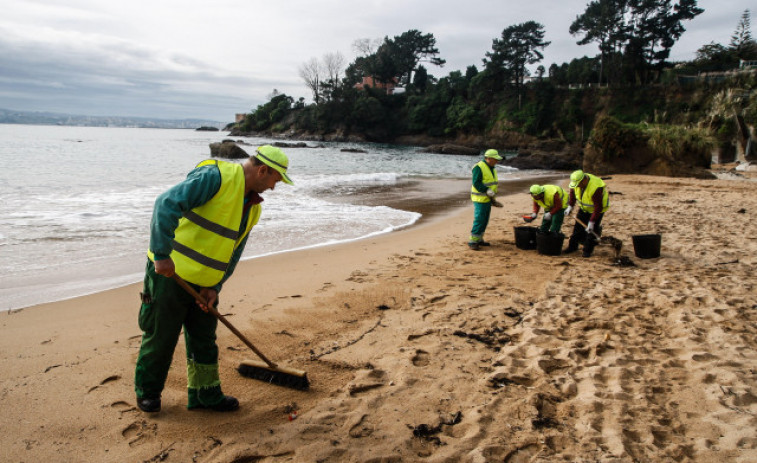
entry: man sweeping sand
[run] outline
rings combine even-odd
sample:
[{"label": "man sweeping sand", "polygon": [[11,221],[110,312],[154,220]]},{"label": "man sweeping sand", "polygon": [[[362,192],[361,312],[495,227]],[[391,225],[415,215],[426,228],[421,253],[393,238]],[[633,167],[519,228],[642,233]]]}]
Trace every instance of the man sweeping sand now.
[{"label": "man sweeping sand", "polygon": [[279,181],[293,184],[287,175],[288,157],[278,148],[267,145],[257,148],[256,153],[241,164],[214,160],[203,161],[181,182],[156,198],[151,225],[150,241],[138,325],[143,331],[142,342],[136,364],[135,380],[136,404],[140,410],[150,413],[160,412],[162,402],[161,397],[178,338],[183,329],[185,339],[188,386],[187,409],[208,409],[224,412],[239,409],[239,400],[222,392],[218,366],[218,349],[216,342],[217,313],[211,313],[216,306],[221,286],[233,273],[247,242],[250,231],[257,224],[261,214],[261,193],[274,188]]},{"label": "man sweeping sand", "polygon": [[[757,294],[753,276],[757,267],[757,240],[748,234],[757,208],[753,182],[743,179],[710,181],[636,176],[613,176],[613,219],[604,231],[624,241],[624,253],[636,267],[613,266],[614,249],[600,244],[589,261],[577,255],[551,257],[515,248],[512,230],[532,199],[522,194],[512,196],[492,216],[486,237],[496,245],[472,254],[458,244],[468,235],[472,212],[466,207],[403,231],[346,244],[275,255],[240,263],[234,278],[225,284],[222,312],[265,350],[308,372],[312,389],[306,393],[240,378],[232,368],[249,353],[231,333],[219,331],[222,379],[247,405],[234,414],[186,413],[181,400],[186,397],[185,371],[178,368],[168,373],[162,413],[146,415],[133,407],[132,367],[137,354],[140,334],[133,322],[139,285],[1,315],[0,331],[1,394],[0,457],[3,461],[200,461],[453,461],[470,462],[579,461],[646,461],[757,462],[757,377]],[[640,260],[632,254],[632,234],[661,233],[661,258]],[[174,364],[183,363],[183,353],[177,348]]]}]

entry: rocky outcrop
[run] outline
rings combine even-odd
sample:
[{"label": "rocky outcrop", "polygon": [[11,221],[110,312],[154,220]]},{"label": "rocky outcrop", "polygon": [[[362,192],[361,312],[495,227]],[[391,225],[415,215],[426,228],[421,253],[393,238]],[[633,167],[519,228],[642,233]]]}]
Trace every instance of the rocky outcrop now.
[{"label": "rocky outcrop", "polygon": [[527,148],[519,149],[517,156],[503,160],[500,164],[521,169],[576,170],[581,167],[582,150],[580,146],[571,145],[562,140],[545,140],[531,143]]},{"label": "rocky outcrop", "polygon": [[624,157],[609,157],[590,142],[584,150],[583,170],[599,175],[620,174],[636,174],[675,177],[690,177],[702,179],[713,179],[717,177],[708,169],[665,156],[657,155],[649,146],[641,145],[627,148]]},{"label": "rocky outcrop", "polygon": [[223,158],[228,159],[244,159],[249,158],[249,154],[237,145],[234,141],[226,140],[220,143],[212,143],[209,145],[212,158],[213,157]]},{"label": "rocky outcrop", "polygon": [[460,145],[444,143],[445,144],[439,144],[431,145],[421,150],[421,152],[429,153],[446,154],[469,155],[473,156],[480,154],[480,149]]},{"label": "rocky outcrop", "polygon": [[715,175],[709,169],[711,162],[711,146],[707,141],[696,140],[697,134],[685,133],[678,131],[665,132],[641,129],[635,126],[623,124],[609,116],[599,119],[593,130],[592,137],[585,147],[582,168],[597,175],[620,174],[637,174],[676,177],[691,177],[703,179],[714,179]]},{"label": "rocky outcrop", "polygon": [[279,141],[271,143],[272,147],[273,146],[281,148],[308,148],[309,146],[304,142],[286,143],[288,142],[277,142]]}]

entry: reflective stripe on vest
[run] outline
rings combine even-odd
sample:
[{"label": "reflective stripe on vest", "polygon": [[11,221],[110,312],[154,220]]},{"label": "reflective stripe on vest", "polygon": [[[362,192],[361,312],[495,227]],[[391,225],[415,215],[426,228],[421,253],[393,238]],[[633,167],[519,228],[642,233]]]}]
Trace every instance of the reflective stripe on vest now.
[{"label": "reflective stripe on vest", "polygon": [[567,206],[566,194],[564,190],[560,187],[555,185],[544,185],[544,193],[543,200],[534,199],[534,201],[546,211],[550,211],[554,206],[554,198],[556,194],[560,197],[562,203],[562,207],[564,210]]},{"label": "reflective stripe on vest", "polygon": [[[218,191],[208,202],[185,213],[175,231],[172,251],[170,255],[175,264],[177,274],[187,281],[203,287],[211,287],[222,281],[235,250],[259,219],[262,207],[258,204],[252,206],[243,233],[239,233],[243,212],[245,185],[243,169],[240,164],[214,160],[207,160],[198,164],[196,168],[215,164],[221,175],[221,185]],[[148,256],[154,260],[152,253],[148,251]]]},{"label": "reflective stripe on vest", "polygon": [[[481,169],[483,182],[486,187],[493,190],[496,195],[498,188],[498,179],[496,170],[488,165],[484,159],[476,164]],[[478,191],[475,187],[475,185],[471,185],[471,201],[483,203],[492,201],[491,200],[486,193],[486,191],[482,192]]]},{"label": "reflective stripe on vest", "polygon": [[586,189],[583,193],[579,187],[574,188],[574,192],[576,197],[577,202],[582,210],[586,212],[593,213],[594,211],[594,206],[592,197],[598,188],[603,188],[602,208],[601,212],[604,213],[609,209],[609,193],[603,180],[598,177],[591,174],[585,174],[589,179]]}]

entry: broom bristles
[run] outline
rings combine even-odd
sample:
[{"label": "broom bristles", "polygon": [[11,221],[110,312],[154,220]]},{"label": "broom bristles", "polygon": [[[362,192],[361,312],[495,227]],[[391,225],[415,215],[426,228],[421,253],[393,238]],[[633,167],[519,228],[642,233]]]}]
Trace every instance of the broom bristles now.
[{"label": "broom bristles", "polygon": [[242,376],[263,381],[269,383],[300,390],[309,390],[309,382],[306,372],[299,370],[283,367],[272,368],[265,363],[251,360],[245,360],[238,366],[238,371]]}]

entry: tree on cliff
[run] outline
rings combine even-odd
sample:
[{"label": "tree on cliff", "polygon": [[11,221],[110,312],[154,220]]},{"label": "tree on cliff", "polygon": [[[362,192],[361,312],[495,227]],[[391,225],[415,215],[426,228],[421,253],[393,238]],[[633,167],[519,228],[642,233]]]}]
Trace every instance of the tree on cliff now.
[{"label": "tree on cliff", "polygon": [[724,71],[732,69],[738,65],[738,61],[735,57],[731,50],[721,44],[712,42],[699,48],[696,52],[696,57],[693,63],[696,67],[697,71],[711,72]]},{"label": "tree on cliff", "polygon": [[[697,0],[679,0],[675,3],[671,0],[596,0],[589,3],[583,14],[578,16],[569,29],[572,35],[585,34],[578,43],[582,45],[597,41],[604,61],[605,56],[615,57],[622,52],[625,81],[649,82],[651,71],[660,71],[665,64],[672,47],[685,31],[683,21],[692,19],[705,11],[697,6]],[[610,82],[618,82],[615,78],[620,64],[614,59],[611,64]]]},{"label": "tree on cliff", "polygon": [[386,41],[385,45],[390,47],[397,62],[398,68],[401,74],[398,76],[401,84],[407,85],[413,82],[412,76],[413,72],[417,70],[420,63],[425,62],[438,66],[443,67],[447,61],[438,57],[439,51],[436,47],[436,40],[433,34],[423,34],[419,31],[414,29],[403,33],[399,36],[395,36],[392,41]]},{"label": "tree on cliff", "polygon": [[649,71],[660,71],[666,62],[672,47],[685,31],[683,20],[690,20],[702,13],[703,9],[697,7],[697,0],[680,0],[675,4],[669,0],[630,0],[631,23],[631,27],[628,35],[628,43],[626,47],[626,57],[634,66],[634,73],[638,81],[645,83],[649,81]]},{"label": "tree on cliff", "polygon": [[[439,51],[436,47],[436,40],[433,34],[424,34],[417,30],[410,30],[392,38],[386,37],[381,45],[373,52],[360,56],[348,67],[346,83],[353,85],[361,81],[362,77],[371,76],[378,82],[387,83],[392,82],[396,79],[400,85],[406,86],[414,82],[413,74],[421,69],[420,63],[425,62],[442,67],[447,61],[438,57]],[[372,50],[371,42],[364,39],[353,44],[355,48],[365,53]]]},{"label": "tree on cliff", "polygon": [[[584,34],[583,38],[576,43],[580,45],[585,45],[594,42],[598,43],[600,54],[599,84],[604,76],[605,63],[612,67],[617,68],[617,58],[622,50],[623,38],[627,29],[623,21],[624,16],[628,8],[628,0],[598,0],[589,3],[584,13],[578,16],[568,29],[571,35]],[[618,74],[612,72],[611,68],[611,76],[605,77],[608,81]]]},{"label": "tree on cliff", "polygon": [[320,103],[322,99],[329,101],[334,93],[338,90],[341,80],[341,75],[344,69],[344,56],[338,51],[334,53],[326,53],[320,62],[317,58],[312,58],[299,67],[299,75],[306,85],[311,91],[313,95],[313,100],[316,104]]},{"label": "tree on cliff", "polygon": [[306,85],[311,91],[313,95],[313,100],[315,104],[319,104],[321,99],[320,90],[324,72],[321,64],[317,58],[312,58],[301,65],[298,70],[299,71],[299,75]]},{"label": "tree on cliff", "polygon": [[750,21],[750,10],[746,9],[743,13],[735,31],[731,37],[730,48],[737,60],[753,60],[757,59],[757,44],[752,37]]},{"label": "tree on cliff", "polygon": [[246,116],[242,125],[242,130],[247,132],[254,131],[262,131],[271,129],[274,125],[283,121],[291,112],[295,103],[293,98],[287,95],[274,90],[270,96],[270,101],[262,105],[258,105],[256,109]]},{"label": "tree on cliff", "polygon": [[484,62],[485,70],[490,76],[502,82],[515,84],[516,94],[520,95],[521,88],[528,73],[527,65],[537,63],[543,59],[543,54],[539,51],[547,47],[551,42],[544,41],[544,26],[534,21],[530,21],[508,27],[503,30],[500,39],[493,39],[492,52],[486,52]]}]

